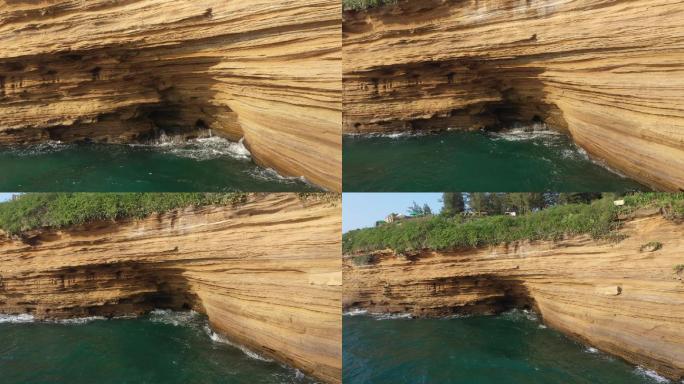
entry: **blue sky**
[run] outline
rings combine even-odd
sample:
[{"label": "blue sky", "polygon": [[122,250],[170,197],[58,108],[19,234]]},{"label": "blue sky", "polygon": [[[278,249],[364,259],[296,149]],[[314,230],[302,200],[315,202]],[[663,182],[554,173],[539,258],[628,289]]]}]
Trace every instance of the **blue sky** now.
[{"label": "blue sky", "polygon": [[0,202],[2,202],[6,201],[10,199],[12,195],[16,194],[14,193],[0,193]]},{"label": "blue sky", "polygon": [[343,232],[359,228],[375,226],[375,221],[382,220],[389,214],[393,212],[406,214],[407,209],[414,201],[421,205],[427,203],[431,208],[434,213],[439,212],[443,204],[440,202],[442,195],[441,193],[343,193],[343,202],[342,206],[343,216]]}]

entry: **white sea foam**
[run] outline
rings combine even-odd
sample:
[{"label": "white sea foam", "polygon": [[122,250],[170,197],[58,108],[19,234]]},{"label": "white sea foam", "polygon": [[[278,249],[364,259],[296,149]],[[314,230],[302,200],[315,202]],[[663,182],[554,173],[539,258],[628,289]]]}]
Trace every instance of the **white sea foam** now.
[{"label": "white sea foam", "polygon": [[515,321],[520,320],[526,320],[535,322],[539,321],[537,314],[533,311],[525,309],[522,310],[518,309],[512,309],[501,314],[501,316]]},{"label": "white sea foam", "polygon": [[346,133],[343,135],[349,137],[372,138],[377,138],[375,137],[395,139],[410,137],[418,137],[427,135],[433,133],[429,131],[400,131],[398,132],[382,132],[360,133]]},{"label": "white sea foam", "polygon": [[305,378],[305,376],[300,370],[296,369],[295,370],[295,377],[296,379],[301,380]]},{"label": "white sea foam", "polygon": [[365,315],[369,312],[367,310],[358,308],[355,308],[343,313],[343,316],[352,316]]},{"label": "white sea foam", "polygon": [[61,324],[78,324],[76,325],[85,324],[94,321],[103,320],[107,320],[107,318],[106,317],[98,316],[90,316],[92,317],[72,318],[66,319],[52,320],[46,321]]},{"label": "white sea foam", "polygon": [[155,309],[149,313],[149,320],[153,322],[167,324],[175,326],[187,326],[191,325],[196,322],[200,317],[199,313],[192,311],[174,311],[166,309]]},{"label": "white sea foam", "polygon": [[586,347],[585,350],[585,352],[592,354],[596,354],[599,353],[599,350],[595,348],[591,347]]},{"label": "white sea foam", "polygon": [[607,165],[605,162],[591,156],[582,148],[578,146],[576,146],[577,149],[579,153],[581,153],[583,157],[595,164],[622,178],[627,178],[627,176],[616,170]]},{"label": "white sea foam", "polygon": [[27,323],[34,322],[35,320],[34,316],[29,314],[25,314],[11,315],[0,314],[0,323]]},{"label": "white sea foam", "polygon": [[215,332],[207,325],[204,328],[206,333],[213,342],[221,343],[226,344],[239,349],[246,355],[251,358],[262,361],[268,362],[272,362],[273,360],[262,356],[239,344],[231,342],[231,341]]},{"label": "white sea foam", "polygon": [[[141,146],[147,146],[176,156],[198,160],[209,160],[222,157],[227,156],[240,160],[251,160],[251,154],[244,144],[244,138],[237,142],[233,142],[223,138],[217,137],[208,137],[186,140],[181,137],[169,137],[162,133],[160,137],[150,144],[146,144]],[[141,145],[132,145],[136,147]]]},{"label": "white sea foam", "polygon": [[14,155],[21,156],[34,156],[58,152],[71,148],[74,144],[65,144],[60,141],[47,141],[47,142],[26,146],[18,146],[9,148],[9,152]]},{"label": "white sea foam", "polygon": [[102,320],[107,320],[107,318],[102,316],[95,316],[75,318],[58,319],[54,319],[36,320],[34,316],[30,314],[20,314],[18,315],[0,315],[0,323],[27,323],[36,322],[58,324],[85,324],[93,321]]},{"label": "white sea foam", "polygon": [[377,320],[386,320],[405,319],[409,319],[413,318],[412,314],[408,313],[391,313],[387,314],[374,314],[373,317]]},{"label": "white sea foam", "polygon": [[635,373],[640,376],[651,379],[655,382],[660,383],[670,383],[670,380],[660,375],[654,371],[643,368],[644,367],[637,366],[635,369]]},{"label": "white sea foam", "polygon": [[518,141],[525,141],[541,139],[548,140],[556,140],[564,136],[559,132],[541,127],[534,126],[532,127],[519,127],[489,133],[495,140]]},{"label": "white sea foam", "polygon": [[256,167],[248,172],[251,176],[258,179],[269,181],[276,181],[284,183],[293,183],[300,182],[308,185],[312,185],[306,178],[302,176],[298,177],[289,177],[280,175],[278,172],[271,168]]}]

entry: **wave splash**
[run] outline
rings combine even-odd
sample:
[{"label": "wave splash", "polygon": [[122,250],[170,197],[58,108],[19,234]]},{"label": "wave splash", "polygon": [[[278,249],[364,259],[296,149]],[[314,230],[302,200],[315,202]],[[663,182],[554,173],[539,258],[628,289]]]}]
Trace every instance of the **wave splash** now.
[{"label": "wave splash", "polygon": [[353,316],[364,315],[368,314],[368,311],[364,309],[357,308],[353,308],[353,309],[343,313],[343,316]]},{"label": "wave splash", "polygon": [[12,146],[7,148],[8,153],[14,156],[26,157],[43,155],[60,152],[74,147],[76,144],[67,144],[60,141],[49,141],[37,144],[22,146]]},{"label": "wave splash", "polygon": [[4,314],[0,314],[0,323],[27,323],[34,322],[35,320],[34,316],[29,314],[9,315]]},{"label": "wave splash", "polygon": [[213,342],[219,343],[226,344],[239,349],[246,355],[251,358],[262,361],[267,362],[272,362],[273,360],[262,356],[239,344],[231,342],[231,341],[219,334],[215,332],[207,325],[205,325],[204,329],[206,333]]},{"label": "wave splash", "polygon": [[275,181],[287,184],[302,183],[310,186],[314,186],[303,176],[297,177],[290,177],[281,175],[276,171],[274,169],[270,168],[255,167],[255,168],[248,172],[254,178],[263,180],[268,181]]},{"label": "wave splash", "polygon": [[151,322],[159,323],[176,326],[191,326],[201,320],[201,315],[195,311],[175,311],[167,309],[155,309],[149,313],[148,317]]},{"label": "wave splash", "polygon": [[638,365],[633,372],[638,375],[647,379],[655,383],[671,383],[671,381],[655,372],[656,371],[649,370]]},{"label": "wave splash", "polygon": [[226,156],[239,160],[251,160],[251,154],[244,144],[244,137],[237,142],[233,142],[223,138],[211,136],[187,140],[181,137],[175,136],[167,136],[163,131],[156,140],[149,144],[137,145],[131,145],[135,146],[151,147],[172,155],[198,160],[209,160]]}]

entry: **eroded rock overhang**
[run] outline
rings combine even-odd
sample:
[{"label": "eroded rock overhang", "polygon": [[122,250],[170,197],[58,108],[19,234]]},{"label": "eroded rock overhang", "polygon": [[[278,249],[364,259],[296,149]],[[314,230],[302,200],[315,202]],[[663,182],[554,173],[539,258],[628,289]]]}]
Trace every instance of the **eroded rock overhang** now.
[{"label": "eroded rock overhang", "polygon": [[0,144],[32,143],[50,140],[74,141],[129,142],[146,139],[162,128],[190,137],[205,129],[233,140],[244,138],[256,162],[288,176],[304,176],[310,181],[331,190],[341,190],[341,72],[340,5],[333,2],[296,0],[284,2],[257,0],[248,2],[155,0],[89,1],[4,2],[0,6],[0,113]]},{"label": "eroded rock overhang", "polygon": [[63,230],[39,230],[24,234],[22,239],[0,237],[0,312],[8,314],[30,313],[38,319],[141,314],[155,308],[196,311],[206,314],[213,329],[234,342],[260,354],[296,368],[325,382],[341,383],[341,273],[340,244],[341,222],[340,203],[334,198],[303,198],[295,194],[252,195],[246,203],[235,207],[189,208],[139,220],[87,224]]},{"label": "eroded rock overhang", "polygon": [[432,0],[417,2],[403,0],[396,4],[360,12],[344,12],[343,45],[344,132],[353,133],[458,128],[467,129],[498,128],[512,123],[546,123],[549,127],[566,132],[590,154],[630,177],[658,189],[679,190],[684,188],[684,96],[681,89],[684,84],[683,47],[684,26],[676,21],[684,17],[682,6],[664,1],[607,2],[590,0],[576,1],[476,1]]},{"label": "eroded rock overhang", "polygon": [[[513,308],[529,308],[538,311],[545,324],[587,344],[620,357],[633,364],[652,369],[672,379],[680,380],[684,375],[684,309],[681,304],[684,297],[684,274],[675,267],[681,263],[681,252],[684,246],[684,225],[656,215],[636,218],[625,223],[615,238],[624,240],[595,240],[586,235],[554,242],[546,241],[524,241],[486,248],[445,252],[424,251],[409,255],[396,255],[390,251],[378,252],[368,259],[368,265],[356,265],[351,257],[344,257],[343,305],[346,309],[365,308],[372,312],[409,313],[418,316],[445,316],[457,314],[494,314]],[[650,248],[644,245],[659,242],[662,248]]]}]

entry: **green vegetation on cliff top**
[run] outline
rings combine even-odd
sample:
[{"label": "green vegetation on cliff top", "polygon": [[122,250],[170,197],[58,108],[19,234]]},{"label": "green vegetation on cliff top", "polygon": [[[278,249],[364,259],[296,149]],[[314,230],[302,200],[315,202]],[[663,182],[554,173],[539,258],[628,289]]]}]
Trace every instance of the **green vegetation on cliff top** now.
[{"label": "green vegetation on cliff top", "polygon": [[395,3],[398,1],[396,0],[343,0],[343,10],[362,10],[383,5]]},{"label": "green vegetation on cliff top", "polygon": [[630,213],[639,208],[652,207],[665,208],[668,216],[675,218],[684,218],[684,193],[638,193],[624,197],[625,206],[614,206],[612,199],[606,198],[587,203],[558,205],[517,217],[502,215],[474,218],[459,216],[451,217],[440,215],[401,221],[372,228],[366,228],[349,231],[343,235],[343,253],[371,252],[376,250],[391,249],[399,253],[425,249],[442,250],[474,247],[500,244],[520,240],[557,240],[569,235],[589,234],[595,238],[608,237],[619,227],[618,215]]},{"label": "green vegetation on cliff top", "polygon": [[10,234],[16,234],[33,229],[44,227],[58,228],[100,220],[114,220],[128,218],[143,218],[154,213],[163,213],[176,209],[190,206],[229,205],[237,204],[245,201],[247,194],[243,193],[27,193],[19,196],[9,202],[0,203],[0,229]]}]

